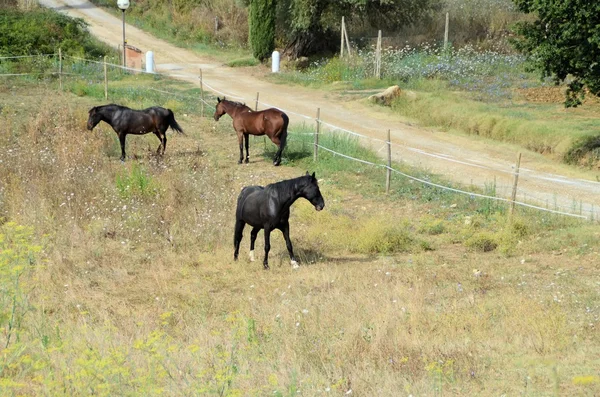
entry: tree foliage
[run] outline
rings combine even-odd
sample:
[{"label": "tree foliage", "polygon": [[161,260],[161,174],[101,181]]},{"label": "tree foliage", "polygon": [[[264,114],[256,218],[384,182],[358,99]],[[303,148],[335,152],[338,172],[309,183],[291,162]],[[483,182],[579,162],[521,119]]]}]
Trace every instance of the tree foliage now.
[{"label": "tree foliage", "polygon": [[532,22],[523,22],[517,25],[517,32],[522,36],[516,40],[517,48],[531,55],[533,62],[541,71],[543,77],[552,77],[557,84],[569,78],[565,107],[581,105],[586,88],[594,95],[600,95],[600,2],[584,0],[514,0],[516,5],[522,12],[534,14],[538,17]]},{"label": "tree foliage", "polygon": [[353,21],[365,23],[379,29],[395,30],[402,26],[411,25],[419,20],[429,11],[438,4],[438,0],[285,0],[280,2],[279,23],[285,27],[279,30],[286,32],[288,45],[285,51],[294,56],[310,55],[316,52],[338,49],[339,41],[334,38],[339,37],[341,16],[344,16],[348,22]]},{"label": "tree foliage", "polygon": [[276,0],[253,0],[250,2],[249,25],[249,39],[254,57],[262,61],[268,58],[271,54],[275,47],[275,28],[276,4]]}]

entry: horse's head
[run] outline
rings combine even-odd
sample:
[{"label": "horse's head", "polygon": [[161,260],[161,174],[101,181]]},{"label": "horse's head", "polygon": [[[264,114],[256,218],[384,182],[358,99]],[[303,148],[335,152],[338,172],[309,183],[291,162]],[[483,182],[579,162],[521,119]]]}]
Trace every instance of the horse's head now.
[{"label": "horse's head", "polygon": [[224,97],[222,101],[218,96],[217,98],[218,102],[216,106],[216,109],[214,115],[214,121],[218,121],[220,117],[226,113],[225,99]]},{"label": "horse's head", "polygon": [[87,129],[91,131],[102,119],[102,115],[98,112],[98,108],[97,107],[93,107],[93,108],[89,110],[89,115],[87,123]]},{"label": "horse's head", "polygon": [[325,203],[320,191],[317,180],[314,171],[312,175],[307,172],[305,176],[305,183],[302,187],[301,192],[301,196],[307,199],[314,206],[317,211],[323,210]]}]

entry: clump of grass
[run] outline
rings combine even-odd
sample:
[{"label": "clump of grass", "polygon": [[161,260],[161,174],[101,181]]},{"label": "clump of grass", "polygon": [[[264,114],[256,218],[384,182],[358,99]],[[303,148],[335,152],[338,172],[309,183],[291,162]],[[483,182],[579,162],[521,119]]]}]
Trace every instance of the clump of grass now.
[{"label": "clump of grass", "polygon": [[479,252],[489,252],[494,250],[498,247],[497,236],[489,232],[482,231],[474,234],[469,238],[464,243],[466,247],[472,250]]},{"label": "clump of grass", "polygon": [[367,221],[357,232],[355,239],[356,247],[351,249],[359,253],[378,254],[390,254],[396,252],[406,252],[411,249],[415,241],[407,229],[401,225],[393,224],[383,224],[377,220]]},{"label": "clump of grass", "polygon": [[445,221],[441,219],[438,219],[430,217],[423,219],[422,218],[418,227],[418,232],[421,233],[431,235],[439,235],[447,231],[447,227]]},{"label": "clump of grass", "polygon": [[135,196],[146,198],[154,197],[159,192],[159,185],[148,173],[146,169],[134,162],[129,168],[117,173],[115,179],[116,188],[120,196],[126,199]]}]

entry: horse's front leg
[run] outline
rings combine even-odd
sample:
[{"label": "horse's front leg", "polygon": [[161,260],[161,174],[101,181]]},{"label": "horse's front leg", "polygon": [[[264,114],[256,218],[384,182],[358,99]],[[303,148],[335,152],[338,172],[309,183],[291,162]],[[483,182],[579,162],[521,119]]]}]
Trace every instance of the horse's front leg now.
[{"label": "horse's front leg", "polygon": [[246,133],[244,135],[246,154],[245,163],[249,163],[249,135],[250,134]]},{"label": "horse's front leg", "polygon": [[280,227],[279,227],[282,232],[283,233],[286,244],[287,249],[290,257],[291,262],[290,262],[293,269],[297,269],[299,266],[294,255],[293,248],[290,237],[289,236],[289,223],[286,219],[285,221],[281,223]]},{"label": "horse's front leg", "polygon": [[238,163],[238,164],[242,164],[243,160],[243,133],[239,133],[238,131],[238,140],[240,153],[240,157]]},{"label": "horse's front leg", "polygon": [[265,245],[264,250],[265,248],[265,254],[263,264],[264,269],[267,270],[269,269],[268,260],[268,256],[270,249],[270,236],[271,228],[269,227],[265,227],[264,229]]},{"label": "horse's front leg", "polygon": [[126,155],[125,148],[126,138],[126,134],[124,133],[119,133],[118,135],[120,143],[121,148],[121,152],[122,152],[120,160],[123,162],[125,161]]}]

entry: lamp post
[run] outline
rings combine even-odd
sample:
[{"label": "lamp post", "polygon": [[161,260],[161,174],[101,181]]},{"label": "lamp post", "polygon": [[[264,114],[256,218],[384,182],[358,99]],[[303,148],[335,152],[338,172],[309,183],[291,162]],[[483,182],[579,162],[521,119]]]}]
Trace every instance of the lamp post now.
[{"label": "lamp post", "polygon": [[121,9],[122,13],[123,35],[123,66],[126,67],[126,49],[125,28],[125,12],[128,8],[130,4],[129,0],[117,0],[117,5],[119,9]]}]

